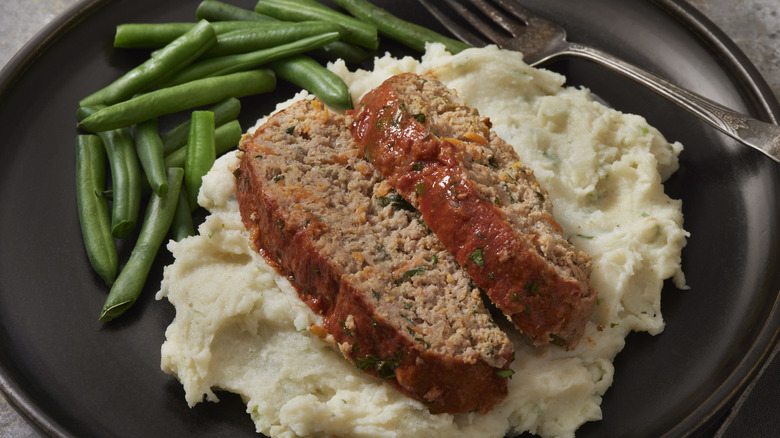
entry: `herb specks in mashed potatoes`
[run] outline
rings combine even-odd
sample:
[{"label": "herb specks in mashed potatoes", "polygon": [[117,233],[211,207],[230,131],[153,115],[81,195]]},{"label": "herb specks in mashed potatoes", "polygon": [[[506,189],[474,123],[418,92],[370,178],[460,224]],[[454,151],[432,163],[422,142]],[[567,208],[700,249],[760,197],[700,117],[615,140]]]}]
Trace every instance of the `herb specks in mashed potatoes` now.
[{"label": "herb specks in mashed potatoes", "polygon": [[432,73],[492,121],[493,129],[514,148],[549,192],[558,221],[571,241],[593,257],[592,283],[599,291],[599,301],[580,346],[570,352],[554,346],[530,347],[513,329],[507,329],[515,344],[516,358],[507,374],[509,396],[488,414],[438,415],[379,380],[366,375],[308,329],[320,320],[298,298],[294,288],[251,249],[239,214],[232,171],[239,161],[234,153],[220,158],[204,180],[198,202],[211,212],[197,235],[168,245],[176,260],[166,270],[158,298],[167,298],[176,308],[176,317],[167,330],[162,350],[162,370],[179,377],[189,405],[216,400],[215,388],[241,394],[258,432],[275,437],[318,436],[394,437],[501,437],[529,431],[544,437],[571,436],[582,423],[601,419],[600,400],[613,381],[613,358],[623,348],[625,336],[632,330],[659,334],[664,328],[659,299],[664,279],[673,278],[677,287],[686,287],[679,260],[687,235],[682,225],[681,201],[668,198],[661,183],[677,169],[681,144],[668,142],[641,117],[620,113],[594,101],[587,90],[566,88],[562,75],[525,66],[520,54],[492,48],[470,49],[451,57],[440,45],[430,45],[422,60],[377,58],[374,71],[350,72],[342,62],[329,67],[347,81],[355,99],[396,73]]}]

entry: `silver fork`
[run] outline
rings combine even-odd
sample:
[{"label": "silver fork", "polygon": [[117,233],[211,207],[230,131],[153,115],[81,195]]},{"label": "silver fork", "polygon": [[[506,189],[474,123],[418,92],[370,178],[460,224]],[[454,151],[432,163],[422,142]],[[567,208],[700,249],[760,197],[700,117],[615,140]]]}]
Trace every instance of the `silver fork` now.
[{"label": "silver fork", "polygon": [[[592,47],[568,41],[565,29],[558,25],[533,14],[513,0],[493,0],[493,5],[485,0],[466,0],[492,20],[490,22],[464,5],[462,0],[419,0],[443,25],[462,41],[477,47],[485,45],[489,42],[454,21],[435,5],[445,3],[456,13],[460,15],[491,42],[502,48],[522,51],[526,63],[535,66],[557,56],[568,55],[581,57],[595,62],[624,75],[649,88],[697,116],[717,129],[744,144],[760,151],[780,164],[780,126],[764,122],[734,111],[709,99],[675,85],[664,79]],[[507,32],[509,36],[496,28],[496,24]]]}]

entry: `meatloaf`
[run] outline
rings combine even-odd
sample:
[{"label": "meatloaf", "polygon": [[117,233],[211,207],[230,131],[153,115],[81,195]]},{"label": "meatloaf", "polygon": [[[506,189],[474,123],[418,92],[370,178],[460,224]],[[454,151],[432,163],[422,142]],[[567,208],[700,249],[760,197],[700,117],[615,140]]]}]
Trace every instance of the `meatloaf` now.
[{"label": "meatloaf", "polygon": [[365,156],[399,194],[421,212],[424,221],[480,288],[484,289],[492,302],[537,344],[553,343],[569,348],[576,346],[591,315],[598,293],[589,285],[590,259],[587,254],[575,250],[552,215],[552,205],[546,191],[539,185],[530,169],[521,164],[514,150],[490,130],[489,120],[480,116],[476,109],[466,106],[453,90],[447,88],[433,77],[410,74],[402,74],[391,78],[364,96],[359,106],[351,114],[353,135]]},{"label": "meatloaf", "polygon": [[513,345],[495,323],[482,300],[480,292],[423,221],[419,213],[390,188],[359,152],[343,116],[330,111],[317,99],[300,101],[276,114],[239,145],[244,154],[236,171],[237,195],[243,222],[251,234],[252,245],[274,266],[291,280],[303,302],[322,316],[322,326],[311,330],[337,345],[342,354],[364,372],[391,383],[408,396],[425,403],[432,411],[446,413],[487,412],[507,394],[508,367],[513,357]]}]

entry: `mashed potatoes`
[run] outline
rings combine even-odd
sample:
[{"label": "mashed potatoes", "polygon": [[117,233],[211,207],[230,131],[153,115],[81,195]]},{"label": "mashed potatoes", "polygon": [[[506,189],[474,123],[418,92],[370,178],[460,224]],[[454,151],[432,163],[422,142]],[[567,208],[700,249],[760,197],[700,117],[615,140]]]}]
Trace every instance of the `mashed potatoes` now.
[{"label": "mashed potatoes", "polygon": [[601,419],[600,401],[613,379],[612,359],[623,348],[626,335],[632,330],[657,334],[664,328],[659,299],[664,279],[673,277],[679,288],[686,285],[680,267],[680,254],[686,240],[680,202],[664,195],[662,181],[677,169],[678,143],[669,143],[641,117],[619,113],[595,102],[586,90],[563,87],[563,76],[524,65],[519,54],[491,48],[471,49],[453,57],[434,44],[421,60],[378,58],[374,72],[351,72],[341,63],[330,67],[347,81],[356,99],[388,77],[400,72],[433,73],[491,120],[497,133],[513,146],[552,196],[556,217],[572,242],[593,257],[592,283],[601,296],[581,344],[570,352],[554,346],[534,348],[508,327],[517,351],[507,398],[487,414],[433,415],[425,406],[400,394],[392,387],[364,374],[308,329],[319,318],[302,303],[287,280],[276,273],[251,248],[238,211],[232,171],[239,161],[234,153],[220,158],[205,179],[198,201],[211,212],[196,236],[168,245],[176,261],[166,268],[159,299],[165,297],[176,307],[176,318],[168,328],[162,350],[162,370],[177,376],[185,388],[188,405],[217,400],[212,388],[241,393],[258,432],[275,437],[314,436],[414,437],[500,437],[529,431],[545,437],[572,436],[582,423]]}]

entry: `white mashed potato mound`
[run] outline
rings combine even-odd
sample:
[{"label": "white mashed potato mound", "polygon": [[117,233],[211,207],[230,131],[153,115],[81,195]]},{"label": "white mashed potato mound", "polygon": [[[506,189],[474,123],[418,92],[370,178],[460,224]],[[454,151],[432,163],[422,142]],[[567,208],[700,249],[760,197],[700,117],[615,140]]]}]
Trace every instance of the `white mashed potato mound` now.
[{"label": "white mashed potato mound", "polygon": [[430,45],[423,59],[382,57],[376,60],[374,72],[350,72],[342,62],[328,66],[346,80],[356,100],[390,76],[402,72],[432,73],[492,120],[493,129],[512,146],[551,194],[556,216],[570,240],[593,257],[592,283],[599,291],[599,302],[579,346],[570,352],[554,346],[532,347],[514,334],[516,353],[508,397],[487,414],[433,415],[423,404],[405,397],[388,384],[363,374],[330,346],[307,329],[319,319],[298,297],[292,286],[252,250],[238,210],[233,172],[239,160],[233,152],[219,159],[204,181],[198,202],[211,212],[195,236],[168,245],[176,260],[166,268],[158,299],[165,297],[176,307],[176,318],[168,328],[162,350],[162,369],[182,381],[190,407],[205,400],[216,401],[215,388],[241,394],[258,432],[274,437],[319,436],[390,437],[501,437],[529,431],[544,437],[571,437],[582,423],[601,419],[601,398],[613,381],[613,361],[631,330],[660,334],[664,326],[660,305],[663,280],[672,277],[679,288],[686,287],[679,260],[686,240],[680,201],[668,198],[661,183],[677,169],[681,144],[668,142],[641,117],[621,113],[595,102],[587,90],[565,87],[562,75],[526,66],[520,54],[491,47],[450,55],[440,45]]}]

